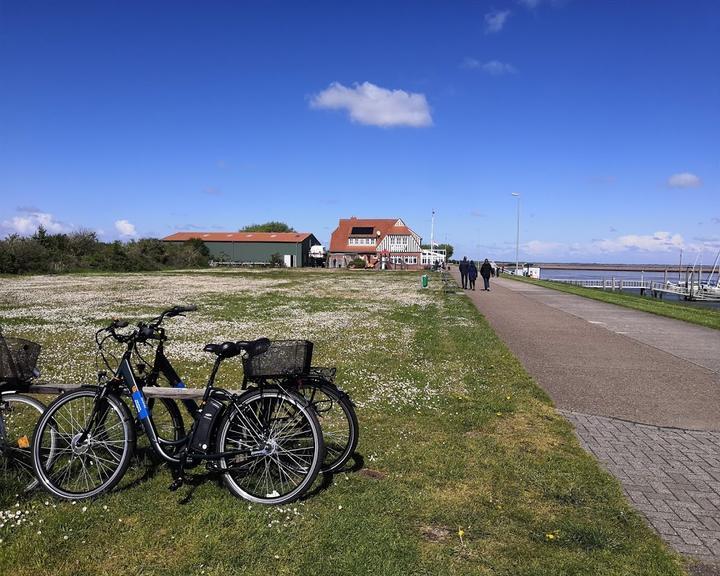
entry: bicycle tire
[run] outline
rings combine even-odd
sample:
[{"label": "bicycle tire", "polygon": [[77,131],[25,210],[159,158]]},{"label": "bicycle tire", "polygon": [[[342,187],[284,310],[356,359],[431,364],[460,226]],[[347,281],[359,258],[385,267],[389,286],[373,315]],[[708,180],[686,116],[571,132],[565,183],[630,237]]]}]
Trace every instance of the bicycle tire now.
[{"label": "bicycle tire", "polygon": [[[169,398],[161,398],[149,398],[147,402],[148,412],[152,421],[158,438],[164,451],[169,455],[175,455],[180,448],[178,445],[167,444],[162,442],[175,442],[185,437],[186,435],[183,417],[179,407],[175,401]],[[144,432],[143,426],[136,417],[136,428]],[[161,460],[151,448],[150,453],[154,456]]]},{"label": "bicycle tire", "polygon": [[355,409],[348,395],[326,380],[310,379],[303,381],[297,389],[310,404],[314,408],[322,429],[325,451],[325,455],[321,471],[325,473],[332,473],[342,469],[355,451],[359,438],[359,426]]},{"label": "bicycle tire", "polygon": [[[0,397],[0,419],[2,423],[0,430],[3,436],[0,440],[0,459],[3,470],[17,476],[24,492],[30,491],[38,485],[38,481],[34,474],[32,460],[31,441],[34,429],[40,416],[44,413],[46,406],[38,400],[32,397],[19,394],[7,394]],[[20,410],[20,406],[28,407],[32,412],[27,414],[23,411],[19,416],[11,413]]]},{"label": "bicycle tire", "polygon": [[[125,403],[117,395],[109,394],[101,400],[108,405],[83,443],[78,443],[94,405],[98,401],[95,390],[83,389],[61,396],[51,403],[38,422],[32,446],[34,472],[41,485],[54,496],[65,499],[79,499],[92,498],[110,490],[121,480],[128,467],[135,448],[136,436],[133,417]],[[56,447],[50,453],[46,447],[48,434],[55,437]]]},{"label": "bicycle tire", "polygon": [[249,390],[230,405],[218,428],[216,446],[217,452],[228,452],[244,447],[259,453],[219,459],[219,464],[226,486],[234,495],[255,503],[275,505],[288,503],[302,496],[314,482],[321,468],[324,454],[322,432],[315,411],[298,395],[274,388]]}]

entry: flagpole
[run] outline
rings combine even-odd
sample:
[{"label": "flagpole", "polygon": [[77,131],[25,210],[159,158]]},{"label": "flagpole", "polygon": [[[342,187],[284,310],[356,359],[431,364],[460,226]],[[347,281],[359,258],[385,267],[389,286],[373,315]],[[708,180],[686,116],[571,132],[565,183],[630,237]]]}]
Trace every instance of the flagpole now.
[{"label": "flagpole", "polygon": [[433,265],[435,261],[434,252],[434,209],[432,210],[431,225],[430,250],[431,250],[431,265]]}]

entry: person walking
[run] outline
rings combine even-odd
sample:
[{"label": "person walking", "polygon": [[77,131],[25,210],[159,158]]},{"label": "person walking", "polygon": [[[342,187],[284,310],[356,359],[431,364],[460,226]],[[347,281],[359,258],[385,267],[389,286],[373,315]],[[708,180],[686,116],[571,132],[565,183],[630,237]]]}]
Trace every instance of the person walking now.
[{"label": "person walking", "polygon": [[489,292],[490,288],[490,278],[492,271],[492,266],[486,258],[480,268],[480,275],[482,276],[484,284],[484,290]]},{"label": "person walking", "polygon": [[467,260],[467,257],[463,257],[463,259],[459,265],[459,272],[460,270],[462,288],[467,290],[468,274],[468,268],[469,264]]},{"label": "person walking", "polygon": [[475,262],[471,260],[468,267],[468,278],[469,288],[474,291],[475,289],[475,282],[478,275],[478,271]]}]

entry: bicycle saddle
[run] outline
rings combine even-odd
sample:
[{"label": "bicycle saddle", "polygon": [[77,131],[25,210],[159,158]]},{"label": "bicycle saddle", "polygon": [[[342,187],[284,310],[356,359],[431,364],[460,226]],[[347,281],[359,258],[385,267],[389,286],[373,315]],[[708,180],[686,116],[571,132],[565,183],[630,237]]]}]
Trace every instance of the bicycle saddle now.
[{"label": "bicycle saddle", "polygon": [[213,353],[224,358],[229,358],[240,354],[243,350],[247,351],[249,355],[254,356],[264,353],[270,347],[270,341],[266,338],[261,338],[253,341],[243,341],[233,342],[227,341],[220,344],[215,344],[211,343],[204,346],[204,351]]},{"label": "bicycle saddle", "polygon": [[238,355],[243,350],[234,342],[227,341],[219,344],[206,344],[203,350],[215,354],[224,358],[229,358]]}]

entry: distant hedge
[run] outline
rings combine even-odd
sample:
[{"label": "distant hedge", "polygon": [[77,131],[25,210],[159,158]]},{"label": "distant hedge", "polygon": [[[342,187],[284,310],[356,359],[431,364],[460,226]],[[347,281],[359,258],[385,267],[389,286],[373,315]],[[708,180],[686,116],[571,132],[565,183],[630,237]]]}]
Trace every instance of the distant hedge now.
[{"label": "distant hedge", "polygon": [[136,240],[125,243],[118,241],[107,243],[99,241],[95,232],[79,231],[66,234],[49,234],[41,227],[32,237],[12,235],[0,241],[0,273],[9,274],[40,273],[59,273],[77,271],[147,271],[177,268],[207,267],[209,260],[209,251],[201,239],[191,239],[183,243],[167,243],[151,238]]}]

